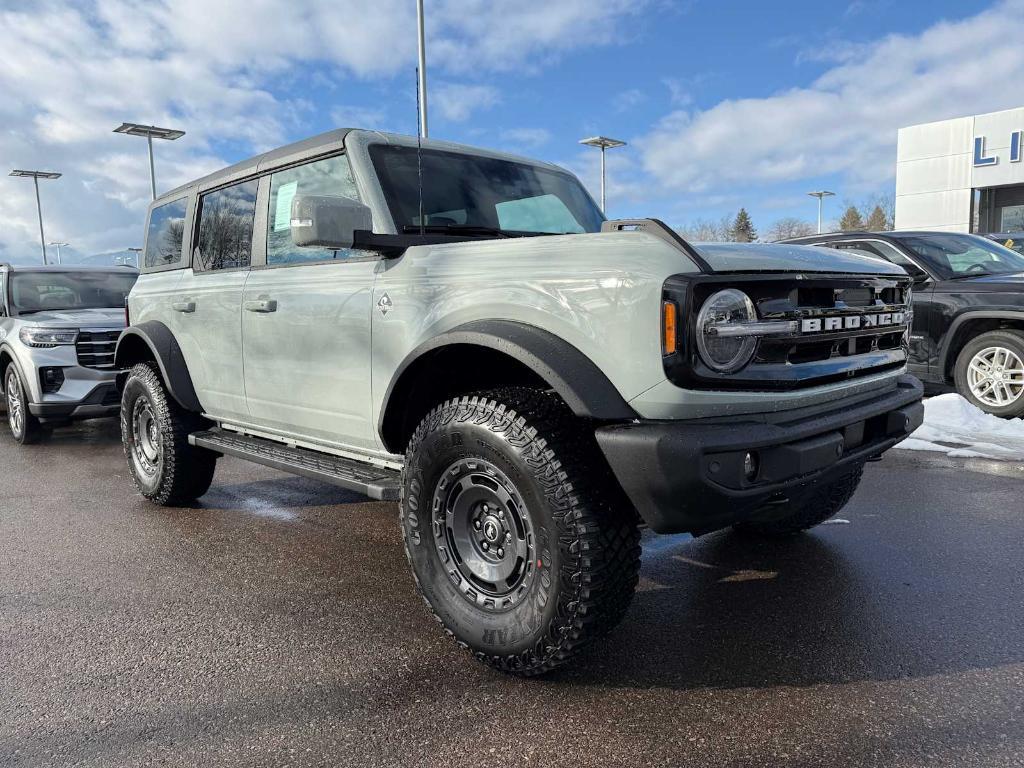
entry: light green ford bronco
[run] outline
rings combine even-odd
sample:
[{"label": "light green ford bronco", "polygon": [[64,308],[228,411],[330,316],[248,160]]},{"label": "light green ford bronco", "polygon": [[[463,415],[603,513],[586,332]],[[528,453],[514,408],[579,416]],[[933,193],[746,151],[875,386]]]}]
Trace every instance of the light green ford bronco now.
[{"label": "light green ford bronco", "polygon": [[640,529],[698,535],[731,526],[757,536],[791,535],[823,521],[851,499],[867,461],[877,458],[922,422],[921,385],[905,371],[911,280],[897,265],[846,252],[791,245],[689,244],[656,220],[607,221],[576,177],[554,165],[457,145],[360,130],[338,130],[256,157],[161,196],[149,210],[142,274],[129,297],[129,325],[117,344],[124,449],[134,483],[145,497],[165,506],[188,503],[208,492],[219,456],[235,456],[399,503],[399,522],[417,586],[446,631],[482,661],[514,674],[537,675],[569,661],[590,641],[611,630],[627,611],[640,569]]}]

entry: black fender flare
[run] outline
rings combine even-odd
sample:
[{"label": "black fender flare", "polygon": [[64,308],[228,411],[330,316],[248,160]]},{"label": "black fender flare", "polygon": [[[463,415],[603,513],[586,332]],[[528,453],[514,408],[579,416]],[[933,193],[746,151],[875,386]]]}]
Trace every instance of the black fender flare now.
[{"label": "black fender flare", "polygon": [[[163,379],[171,395],[184,408],[190,411],[201,413],[203,409],[197,395],[181,349],[173,334],[167,326],[157,321],[147,321],[127,328],[120,334],[115,351],[115,366],[122,369],[129,366],[133,349],[137,350],[140,343],[148,347],[159,368]],[[119,376],[119,385],[123,385],[123,379]]]},{"label": "black fender flare", "polygon": [[383,399],[378,420],[378,434],[386,435],[386,420],[394,393],[407,370],[423,356],[441,348],[456,345],[484,347],[503,353],[523,364],[549,385],[577,416],[607,421],[633,420],[637,415],[604,373],[581,351],[555,334],[535,326],[511,320],[480,320],[464,324],[428,340],[411,351],[400,364],[392,377]]},{"label": "black fender flare", "polygon": [[972,320],[985,320],[989,319],[1004,320],[1018,320],[1024,322],[1024,310],[999,310],[979,309],[965,311],[954,317],[944,335],[940,345],[938,365],[939,375],[945,377],[949,361],[948,356],[952,342],[960,326]]}]

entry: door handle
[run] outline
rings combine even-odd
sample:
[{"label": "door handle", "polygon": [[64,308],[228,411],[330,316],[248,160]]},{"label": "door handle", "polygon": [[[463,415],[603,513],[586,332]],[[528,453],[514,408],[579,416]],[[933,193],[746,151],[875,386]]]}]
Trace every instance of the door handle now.
[{"label": "door handle", "polygon": [[258,299],[254,300],[247,300],[243,302],[243,308],[247,311],[259,313],[267,313],[276,312],[277,308],[277,304],[276,300],[268,299]]},{"label": "door handle", "polygon": [[196,305],[194,301],[184,301],[180,302],[176,302],[172,303],[172,310],[183,313],[194,313],[196,309]]}]

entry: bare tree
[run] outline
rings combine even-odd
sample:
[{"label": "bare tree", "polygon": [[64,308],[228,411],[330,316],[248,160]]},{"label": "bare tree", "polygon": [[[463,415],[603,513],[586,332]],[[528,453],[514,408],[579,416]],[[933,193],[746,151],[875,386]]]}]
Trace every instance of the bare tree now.
[{"label": "bare tree", "polygon": [[709,242],[730,240],[729,232],[732,224],[732,216],[726,216],[718,221],[707,219],[697,219],[676,228],[679,234],[687,240]]},{"label": "bare tree", "polygon": [[817,228],[812,223],[793,217],[786,217],[776,221],[768,230],[767,235],[768,242],[775,241],[815,234]]}]

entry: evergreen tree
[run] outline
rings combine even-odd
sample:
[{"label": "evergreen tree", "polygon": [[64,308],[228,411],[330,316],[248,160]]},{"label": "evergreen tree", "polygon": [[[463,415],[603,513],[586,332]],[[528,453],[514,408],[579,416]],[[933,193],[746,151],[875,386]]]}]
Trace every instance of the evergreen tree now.
[{"label": "evergreen tree", "polygon": [[734,220],[730,232],[731,239],[735,242],[754,242],[757,238],[757,233],[749,216],[745,209],[741,207]]},{"label": "evergreen tree", "polygon": [[847,208],[839,222],[839,231],[855,231],[864,230],[865,226],[860,211],[854,206],[850,204]]},{"label": "evergreen tree", "polygon": [[884,210],[880,205],[876,205],[866,219],[865,228],[870,231],[884,231],[889,229],[888,222],[888,218]]}]

